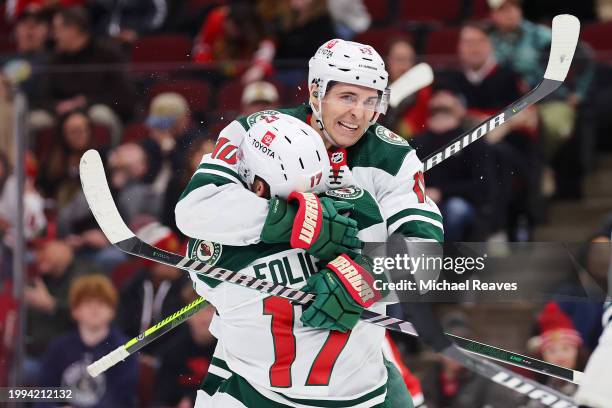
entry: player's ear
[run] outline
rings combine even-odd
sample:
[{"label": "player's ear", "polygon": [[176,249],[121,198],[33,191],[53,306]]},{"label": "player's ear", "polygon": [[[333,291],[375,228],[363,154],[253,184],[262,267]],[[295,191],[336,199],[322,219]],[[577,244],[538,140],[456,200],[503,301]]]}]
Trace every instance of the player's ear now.
[{"label": "player's ear", "polygon": [[257,176],[256,176],[254,180],[253,184],[251,187],[251,191],[252,191],[259,197],[265,198],[268,199],[271,197],[270,194],[270,190],[268,184],[263,180]]},{"label": "player's ear", "polygon": [[309,85],[309,99],[311,103],[316,109],[317,111],[321,111],[320,110],[318,95],[318,90],[319,86],[317,84],[313,83]]}]

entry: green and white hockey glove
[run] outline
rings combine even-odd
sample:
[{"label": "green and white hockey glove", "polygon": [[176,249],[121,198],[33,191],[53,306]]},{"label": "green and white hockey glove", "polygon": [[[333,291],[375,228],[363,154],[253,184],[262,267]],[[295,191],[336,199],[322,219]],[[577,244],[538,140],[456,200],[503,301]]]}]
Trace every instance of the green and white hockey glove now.
[{"label": "green and white hockey glove", "polygon": [[261,235],[261,240],[265,243],[290,243],[291,247],[305,249],[308,253],[321,260],[328,261],[343,253],[354,253],[354,249],[363,248],[363,242],[357,238],[357,222],[347,216],[341,215],[340,212],[353,210],[352,204],[336,201],[329,198],[319,198],[313,193],[305,193],[293,192],[289,196],[287,201],[275,197],[270,200],[269,209]]},{"label": "green and white hockey glove", "polygon": [[357,323],[363,310],[383,298],[385,294],[375,289],[371,260],[358,254],[354,260],[344,254],[327,264],[325,268],[308,278],[306,286],[301,289],[316,295],[314,302],[304,310],[301,316],[302,323],[306,326],[345,332],[352,329]]}]

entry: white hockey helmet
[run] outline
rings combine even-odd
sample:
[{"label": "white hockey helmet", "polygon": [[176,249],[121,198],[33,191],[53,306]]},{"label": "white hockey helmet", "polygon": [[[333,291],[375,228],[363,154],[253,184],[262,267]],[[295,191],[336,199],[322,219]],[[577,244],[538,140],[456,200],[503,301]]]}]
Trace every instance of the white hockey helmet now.
[{"label": "white hockey helmet", "polygon": [[285,198],[293,191],[305,192],[309,191],[320,192],[325,191],[325,181],[330,168],[329,160],[323,140],[313,128],[304,122],[294,117],[284,114],[264,115],[247,133],[238,150],[238,168],[241,176],[251,188],[256,176],[267,182],[270,188],[270,195]]},{"label": "white hockey helmet", "polygon": [[310,103],[319,126],[329,141],[333,142],[324,127],[322,120],[322,102],[329,83],[334,81],[367,87],[379,91],[379,98],[370,125],[374,123],[380,113],[386,113],[389,99],[388,76],[383,58],[371,46],[355,42],[338,39],[333,39],[320,46],[314,56],[310,59],[308,79],[309,86],[314,83],[318,85],[316,96],[319,100],[319,111]]}]

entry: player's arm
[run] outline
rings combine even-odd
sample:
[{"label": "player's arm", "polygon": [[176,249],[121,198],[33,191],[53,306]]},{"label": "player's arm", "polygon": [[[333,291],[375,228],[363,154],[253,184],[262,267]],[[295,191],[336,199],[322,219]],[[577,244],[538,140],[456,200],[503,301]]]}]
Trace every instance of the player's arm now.
[{"label": "player's arm", "polygon": [[212,155],[206,155],[179,200],[175,208],[176,225],[188,237],[217,242],[222,244],[243,246],[259,243],[288,243],[294,248],[302,248],[319,259],[330,260],[338,255],[363,246],[357,235],[356,221],[340,213],[349,209],[350,205],[335,202],[327,198],[319,198],[311,193],[292,193],[287,200],[275,197],[269,201],[248,190],[240,174],[237,154],[240,143],[245,139],[247,131],[237,120],[222,130]]},{"label": "player's arm", "polygon": [[268,211],[268,201],[257,196],[247,189],[238,173],[236,150],[247,132],[238,121],[234,121],[221,131],[212,155],[205,155],[201,163],[183,192],[175,208],[176,224],[183,234],[191,238],[202,239],[232,245],[248,245],[259,242],[261,233]]},{"label": "player's arm", "polygon": [[[444,235],[442,217],[438,208],[434,202],[425,195],[425,183],[422,164],[414,150],[404,151],[405,156],[398,170],[393,174],[381,169],[375,169],[372,175],[374,184],[377,188],[376,198],[380,204],[387,226],[389,236],[398,233],[412,241],[444,242]],[[399,147],[404,150],[410,147]]]},{"label": "player's arm", "polygon": [[607,302],[605,306],[603,318],[604,330],[599,340],[598,345],[590,356],[589,360],[584,372],[579,389],[575,397],[577,403],[582,407],[593,407],[591,408],[607,407],[612,399],[612,391],[609,380],[609,368],[612,361],[612,302]]}]

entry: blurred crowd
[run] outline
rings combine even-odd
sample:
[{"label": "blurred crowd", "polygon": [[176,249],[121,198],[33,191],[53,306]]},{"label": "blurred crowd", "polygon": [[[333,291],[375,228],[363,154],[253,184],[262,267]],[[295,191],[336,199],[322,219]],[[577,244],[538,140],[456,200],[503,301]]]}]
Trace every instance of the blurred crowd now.
[{"label": "blurred crowd", "polygon": [[[174,221],[174,206],[204,154],[212,152],[218,132],[237,116],[307,101],[307,61],[321,44],[335,36],[371,44],[385,57],[391,83],[420,62],[429,62],[435,70],[435,83],[409,96],[379,120],[411,143],[422,158],[518,99],[540,82],[547,62],[551,38],[550,21],[555,14],[570,13],[580,17],[584,30],[566,83],[543,102],[524,111],[474,145],[426,173],[427,194],[443,212],[446,241],[530,241],[534,227],[545,219],[547,206],[553,200],[581,198],[584,178],[596,165],[599,152],[611,149],[612,47],[600,38],[612,38],[612,0],[524,2],[517,0],[449,0],[430,2],[327,0],[129,0],[0,0],[0,319],[3,342],[0,346],[0,384],[5,384],[15,345],[10,342],[18,300],[11,298],[12,254],[16,239],[17,189],[14,124],[17,89],[27,97],[24,199],[24,232],[28,275],[24,301],[28,309],[24,374],[27,384],[46,386],[73,385],[80,389],[75,406],[190,406],[211,358],[215,340],[207,330],[214,309],[206,308],[176,330],[96,379],[87,376],[84,367],[195,299],[187,276],[176,269],[131,258],[109,244],[91,214],[80,185],[78,167],[81,154],[93,147],[101,152],[114,198],[126,222],[144,241],[172,252],[183,253],[185,241]],[[529,343],[530,351],[549,361],[580,369],[597,338],[598,309],[559,302],[546,304],[534,319],[537,335]],[[450,361],[437,360],[421,376],[426,405],[430,407],[516,406],[525,402],[500,403],[496,388]],[[475,334],[466,315],[452,314],[445,320],[450,330],[469,338]],[[609,220],[592,242],[610,242]],[[585,249],[586,259],[604,259],[595,246]]]}]

